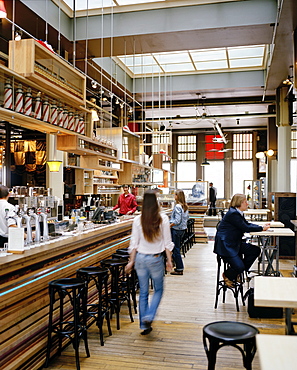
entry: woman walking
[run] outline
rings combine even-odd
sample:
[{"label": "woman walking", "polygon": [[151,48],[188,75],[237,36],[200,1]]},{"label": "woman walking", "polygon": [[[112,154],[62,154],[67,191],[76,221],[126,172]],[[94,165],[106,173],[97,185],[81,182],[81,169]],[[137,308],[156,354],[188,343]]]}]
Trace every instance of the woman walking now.
[{"label": "woman walking", "polygon": [[176,203],[171,215],[170,222],[172,240],[174,244],[173,255],[173,259],[175,263],[175,271],[171,272],[171,275],[183,275],[184,267],[180,252],[182,240],[184,234],[187,228],[187,222],[189,217],[188,212],[188,207],[185,200],[185,196],[183,190],[177,190],[175,194],[175,201]]},{"label": "woman walking", "polygon": [[[131,239],[129,248],[130,258],[129,262],[126,267],[126,272],[129,273],[135,264],[135,268],[138,276],[140,290],[139,295],[139,315],[141,334],[146,335],[152,331],[152,323],[154,319],[163,294],[164,266],[163,250],[166,252],[166,267],[167,271],[171,271],[172,267],[171,256],[171,252],[173,248],[173,244],[171,240],[169,220],[165,213],[161,213],[156,196],[155,192],[149,190],[144,195],[141,215],[135,217],[132,227]],[[151,278],[153,282],[154,293],[149,305],[149,279]]]}]

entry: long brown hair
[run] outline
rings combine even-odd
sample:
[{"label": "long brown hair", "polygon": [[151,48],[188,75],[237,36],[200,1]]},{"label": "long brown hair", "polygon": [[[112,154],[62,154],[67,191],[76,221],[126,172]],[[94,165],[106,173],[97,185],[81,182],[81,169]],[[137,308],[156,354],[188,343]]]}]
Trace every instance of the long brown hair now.
[{"label": "long brown hair", "polygon": [[144,193],[142,209],[141,220],[141,224],[144,236],[147,241],[152,242],[160,235],[160,225],[162,222],[162,218],[161,218],[159,206],[155,192],[151,190],[149,190]]},{"label": "long brown hair", "polygon": [[185,213],[188,209],[188,206],[186,202],[185,197],[183,190],[176,190],[175,195],[176,193],[177,198],[176,199],[176,203],[181,205]]}]

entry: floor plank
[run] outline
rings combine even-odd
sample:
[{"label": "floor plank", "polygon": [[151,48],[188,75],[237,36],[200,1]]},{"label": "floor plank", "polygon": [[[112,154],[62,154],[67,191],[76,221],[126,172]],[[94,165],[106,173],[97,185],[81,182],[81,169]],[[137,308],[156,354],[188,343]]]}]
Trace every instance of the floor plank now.
[{"label": "floor plank", "polygon": [[[261,333],[278,334],[285,335],[284,319],[250,319],[244,306],[240,305],[240,312],[237,313],[233,296],[228,293],[225,305],[220,301],[217,309],[214,309],[214,299],[216,276],[216,259],[213,253],[213,241],[209,241],[208,244],[196,244],[184,257],[185,271],[183,276],[174,276],[167,274],[165,278],[165,291],[151,334],[147,336],[141,336],[137,315],[134,315],[135,322],[131,323],[128,316],[127,308],[123,306],[121,314],[121,329],[117,331],[115,325],[115,319],[112,320],[112,336],[105,336],[105,344],[102,348],[99,343],[97,326],[93,325],[89,330],[88,334],[91,357],[86,359],[82,342],[80,347],[81,365],[81,370],[102,369],[114,370],[119,368],[135,370],[140,369],[207,369],[207,361],[202,342],[202,327],[210,322],[222,320],[239,321],[249,323],[257,327]],[[216,370],[230,370],[243,369],[241,355],[239,351],[231,347],[225,347],[218,352]],[[69,345],[62,353],[62,355],[52,360],[48,369],[53,370],[75,370],[75,361],[73,348]],[[280,260],[280,266],[284,275],[289,276],[293,270],[294,260]],[[253,362],[253,370],[261,370],[257,354]],[[206,231],[211,235],[215,230],[211,228]],[[107,333],[106,324],[103,330]]]}]

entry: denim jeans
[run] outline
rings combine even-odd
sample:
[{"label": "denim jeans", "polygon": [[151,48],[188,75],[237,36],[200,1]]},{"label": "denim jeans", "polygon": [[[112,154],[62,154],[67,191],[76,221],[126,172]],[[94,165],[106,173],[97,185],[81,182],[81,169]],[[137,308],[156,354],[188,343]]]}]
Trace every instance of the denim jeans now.
[{"label": "denim jeans", "polygon": [[[148,328],[148,325],[143,321],[153,321],[154,319],[163,294],[164,265],[164,260],[163,255],[156,256],[137,253],[135,261],[135,268],[137,273],[139,284],[140,289],[139,294],[139,313],[140,329],[144,330]],[[149,279],[151,278],[153,282],[154,293],[149,304]]]},{"label": "denim jeans", "polygon": [[172,243],[173,242],[174,243],[174,247],[172,252],[172,256],[175,263],[175,270],[178,271],[183,271],[184,269],[183,261],[182,260],[180,251],[181,247],[182,239],[185,232],[185,230],[178,230],[171,228]]}]

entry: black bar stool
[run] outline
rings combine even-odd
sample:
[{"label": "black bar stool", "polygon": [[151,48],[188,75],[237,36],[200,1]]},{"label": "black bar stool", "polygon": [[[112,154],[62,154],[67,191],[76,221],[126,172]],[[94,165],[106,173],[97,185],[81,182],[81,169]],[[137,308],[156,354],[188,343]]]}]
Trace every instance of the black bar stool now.
[{"label": "black bar stool", "polygon": [[[87,318],[86,309],[87,289],[85,281],[75,278],[66,278],[55,280],[49,283],[50,304],[48,333],[48,338],[46,358],[45,367],[48,367],[53,340],[52,333],[56,334],[58,337],[58,354],[61,354],[63,338],[68,338],[73,345],[75,351],[76,363],[76,369],[80,370],[79,355],[79,342],[81,337],[83,338],[87,357],[90,357],[87,339],[86,316]],[[57,319],[53,323],[54,309],[54,305],[56,301],[59,301],[59,314]],[[56,300],[56,294],[58,294],[58,298]],[[69,309],[71,304],[72,309]]]},{"label": "black bar stool", "polygon": [[[138,280],[136,272],[137,271],[133,268],[131,272],[128,277],[130,281],[129,282],[130,291],[133,303],[134,309],[135,314],[137,314],[137,305],[136,294],[138,286]],[[128,261],[129,259],[129,255],[118,252],[119,253],[113,253],[112,256],[113,259],[124,259]]]},{"label": "black bar stool", "polygon": [[120,320],[119,316],[122,303],[126,301],[128,306],[131,322],[135,322],[134,321],[131,308],[130,291],[130,282],[125,272],[125,267],[127,264],[127,259],[108,259],[101,261],[101,266],[109,269],[111,274],[111,293],[109,297],[110,302],[112,306],[116,313],[117,325],[117,329],[120,330]]},{"label": "black bar stool", "polygon": [[239,304],[238,299],[239,295],[241,296],[242,304],[245,305],[244,297],[243,294],[243,290],[244,278],[243,274],[239,275],[236,281],[234,281],[232,286],[230,286],[226,285],[225,280],[221,278],[221,266],[223,262],[223,271],[227,270],[228,265],[222,258],[221,256],[217,255],[217,278],[216,291],[215,304],[214,308],[216,309],[218,305],[218,298],[222,290],[223,292],[223,303],[225,303],[225,299],[227,290],[231,291],[235,299],[236,307],[236,308],[239,313]]},{"label": "black bar stool", "polygon": [[[104,345],[103,332],[103,322],[104,318],[106,319],[109,335],[113,335],[112,334],[110,323],[110,310],[108,296],[108,279],[109,271],[107,268],[103,268],[91,266],[83,268],[77,270],[77,278],[84,280],[87,284],[88,291],[90,286],[93,282],[96,287],[98,299],[96,303],[87,303],[87,316],[95,318],[99,330],[100,342],[102,347]],[[94,301],[94,297],[91,297],[92,301]]]},{"label": "black bar stool", "polygon": [[[236,348],[242,353],[244,367],[248,370],[252,370],[252,363],[256,350],[256,343],[255,336],[259,333],[258,329],[251,325],[239,322],[225,321],[220,321],[207,324],[203,329],[203,344],[208,360],[208,370],[214,370],[215,368],[217,351],[224,346],[231,346]],[[239,346],[243,344],[243,348]]]}]

